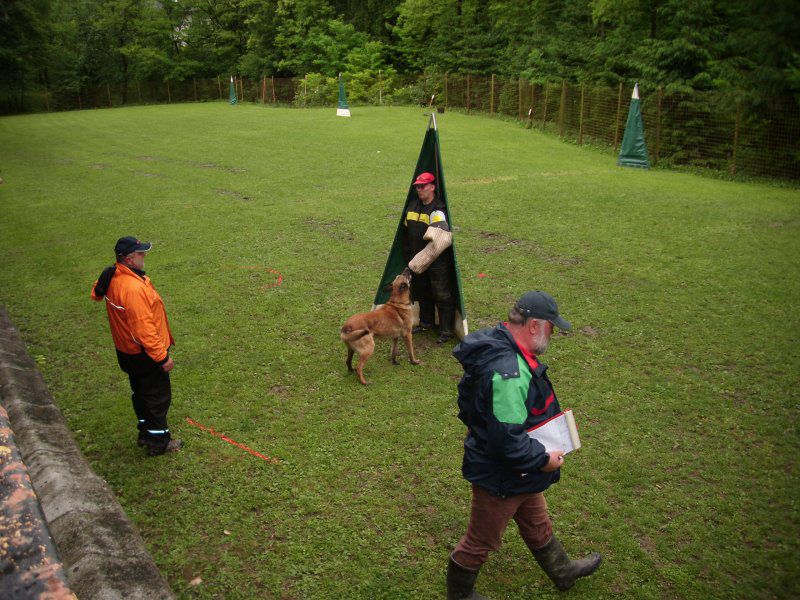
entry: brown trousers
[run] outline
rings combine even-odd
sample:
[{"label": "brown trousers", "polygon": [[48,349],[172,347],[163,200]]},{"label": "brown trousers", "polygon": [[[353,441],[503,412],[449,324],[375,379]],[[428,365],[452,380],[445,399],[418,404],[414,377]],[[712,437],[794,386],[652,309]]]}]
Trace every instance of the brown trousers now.
[{"label": "brown trousers", "polygon": [[512,517],[517,524],[520,535],[531,550],[542,548],[552,538],[552,523],[547,511],[547,503],[542,493],[532,493],[503,498],[491,495],[487,490],[473,484],[471,515],[466,533],[460,540],[451,556],[455,562],[467,569],[478,570],[488,559],[489,551],[497,550],[501,546],[503,533]]}]

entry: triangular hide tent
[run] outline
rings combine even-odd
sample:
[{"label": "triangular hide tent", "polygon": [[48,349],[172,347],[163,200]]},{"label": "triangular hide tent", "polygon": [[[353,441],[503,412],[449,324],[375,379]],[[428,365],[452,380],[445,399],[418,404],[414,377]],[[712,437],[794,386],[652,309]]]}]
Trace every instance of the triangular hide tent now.
[{"label": "triangular hide tent", "polygon": [[339,91],[337,112],[337,116],[349,117],[351,116],[347,100],[343,80],[340,72],[339,77]]},{"label": "triangular hide tent", "polygon": [[[413,183],[419,174],[426,172],[433,173],[437,183],[436,193],[444,204],[447,221],[451,230],[455,229],[449,208],[441,157],[438,132],[435,115],[433,113],[430,118],[416,166],[410,179],[407,195],[387,261],[374,301],[375,308],[389,300],[389,292],[384,289],[407,266],[403,253],[403,238],[405,234],[404,217],[410,203],[417,197]],[[455,289],[457,297],[456,304],[455,333],[461,339],[469,333],[464,304],[460,272],[456,257],[455,235],[453,235],[452,254]],[[415,325],[418,324],[418,303],[414,305]]]},{"label": "triangular hide tent", "polygon": [[626,166],[644,168],[650,168],[650,163],[644,137],[644,130],[640,106],[638,82],[634,87],[630,106],[618,161],[618,166]]},{"label": "triangular hide tent", "polygon": [[235,88],[233,75],[231,77],[229,89],[229,100],[231,105],[237,105],[237,96]]}]

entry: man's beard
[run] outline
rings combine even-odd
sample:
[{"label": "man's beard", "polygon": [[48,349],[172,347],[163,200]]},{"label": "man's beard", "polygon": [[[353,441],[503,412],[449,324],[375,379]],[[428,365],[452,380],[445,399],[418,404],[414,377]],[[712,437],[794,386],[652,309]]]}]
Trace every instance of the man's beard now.
[{"label": "man's beard", "polygon": [[534,339],[533,342],[533,346],[532,350],[534,355],[541,355],[545,353],[549,345],[549,339],[544,329],[541,329]]}]

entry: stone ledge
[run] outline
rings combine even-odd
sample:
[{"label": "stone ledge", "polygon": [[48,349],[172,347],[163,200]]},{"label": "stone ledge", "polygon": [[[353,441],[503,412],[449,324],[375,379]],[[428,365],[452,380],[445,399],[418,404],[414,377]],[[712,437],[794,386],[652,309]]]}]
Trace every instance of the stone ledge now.
[{"label": "stone ledge", "polygon": [[48,528],[63,563],[69,587],[81,599],[115,599],[120,598],[150,600],[170,599],[174,596],[146,549],[143,541],[126,516],[115,496],[106,483],[92,471],[67,427],[66,421],[56,406],[38,369],[9,318],[4,306],[0,305],[0,402],[7,412],[21,458],[26,464]]}]

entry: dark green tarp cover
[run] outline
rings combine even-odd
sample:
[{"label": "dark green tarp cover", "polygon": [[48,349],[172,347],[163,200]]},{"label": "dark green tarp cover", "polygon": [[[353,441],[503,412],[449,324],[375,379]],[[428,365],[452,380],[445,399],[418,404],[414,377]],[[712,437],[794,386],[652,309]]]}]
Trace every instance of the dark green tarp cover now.
[{"label": "dark green tarp cover", "polygon": [[[394,239],[384,271],[374,301],[375,306],[385,303],[389,298],[389,292],[383,289],[399,274],[406,268],[407,264],[403,257],[404,216],[410,202],[417,197],[413,182],[420,173],[431,172],[436,178],[436,192],[444,204],[447,221],[452,231],[455,227],[449,208],[441,157],[438,132],[435,115],[431,115],[417,163],[410,180],[407,196],[396,231]],[[460,273],[456,256],[455,234],[454,233],[452,246],[457,293],[456,333],[461,338],[468,333]]]},{"label": "dark green tarp cover", "polygon": [[635,84],[620,152],[618,159],[618,165],[643,168],[650,168],[650,163],[644,137],[644,130],[640,106],[638,84]]},{"label": "dark green tarp cover", "polygon": [[348,109],[349,107],[347,101],[343,80],[341,74],[339,76],[339,85],[338,108],[341,109]]},{"label": "dark green tarp cover", "polygon": [[235,78],[231,77],[229,92],[230,104],[233,105],[237,104],[237,97],[235,88],[234,79]]}]

